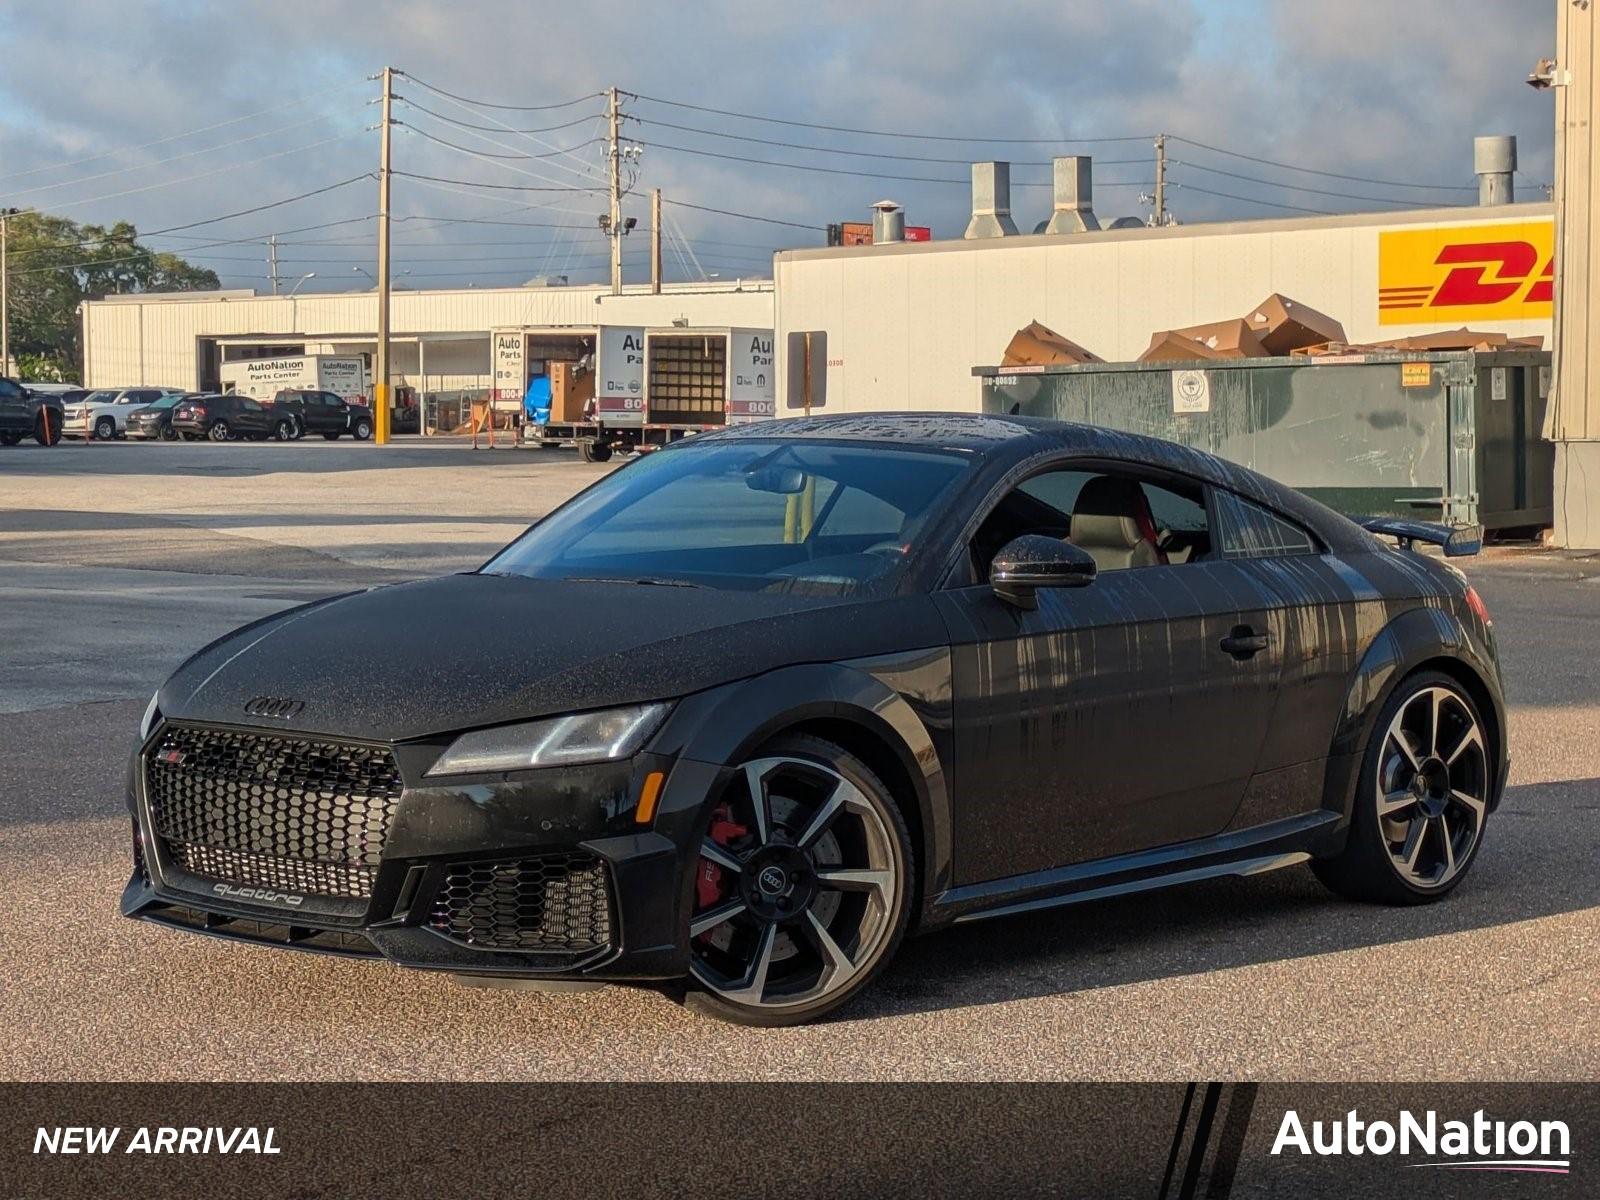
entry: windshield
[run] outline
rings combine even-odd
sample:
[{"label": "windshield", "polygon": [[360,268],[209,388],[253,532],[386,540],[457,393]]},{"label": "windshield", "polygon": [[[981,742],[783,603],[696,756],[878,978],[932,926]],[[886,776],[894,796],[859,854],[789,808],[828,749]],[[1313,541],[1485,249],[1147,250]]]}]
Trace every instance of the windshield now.
[{"label": "windshield", "polygon": [[121,393],[116,389],[102,389],[89,392],[85,399],[87,403],[103,403],[112,401]]},{"label": "windshield", "polygon": [[699,586],[728,590],[793,591],[832,596],[882,596],[894,589],[920,529],[971,461],[965,453],[812,442],[749,441],[686,446],[650,455],[610,476],[543,520],[486,565],[484,572],[549,579],[578,579]]},{"label": "windshield", "polygon": [[149,404],[148,407],[152,409],[163,409],[175,406],[179,400],[183,398],[180,394],[170,394],[162,397]]}]

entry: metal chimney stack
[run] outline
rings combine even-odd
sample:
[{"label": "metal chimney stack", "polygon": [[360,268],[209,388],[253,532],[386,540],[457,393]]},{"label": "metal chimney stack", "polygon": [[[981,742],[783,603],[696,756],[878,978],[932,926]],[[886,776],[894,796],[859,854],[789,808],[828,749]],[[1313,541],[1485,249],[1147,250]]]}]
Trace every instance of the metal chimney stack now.
[{"label": "metal chimney stack", "polygon": [[972,163],[972,215],[964,235],[966,239],[990,238],[1014,236],[1019,232],[1011,218],[1009,172],[1009,162],[1002,161]]},{"label": "metal chimney stack", "polygon": [[1063,156],[1053,158],[1054,200],[1054,211],[1044,232],[1053,234],[1099,231],[1100,225],[1092,209],[1092,158],[1088,156]]},{"label": "metal chimney stack", "polygon": [[1507,135],[1480,136],[1474,139],[1474,164],[1479,186],[1479,204],[1485,206],[1509,204],[1514,201],[1513,177],[1517,167],[1516,137]]},{"label": "metal chimney stack", "polygon": [[875,203],[872,207],[874,211],[873,222],[873,245],[879,245],[904,241],[905,218],[903,209],[897,202],[886,199]]}]

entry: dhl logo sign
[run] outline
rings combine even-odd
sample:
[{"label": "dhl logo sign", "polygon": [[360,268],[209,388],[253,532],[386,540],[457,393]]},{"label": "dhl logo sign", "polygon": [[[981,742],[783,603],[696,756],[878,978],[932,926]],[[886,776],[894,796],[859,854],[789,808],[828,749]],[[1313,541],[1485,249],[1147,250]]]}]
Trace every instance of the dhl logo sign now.
[{"label": "dhl logo sign", "polygon": [[1519,320],[1549,318],[1553,311],[1554,224],[1549,220],[1446,228],[1385,231],[1379,234],[1378,306],[1380,326],[1448,322],[1464,324],[1479,320]]}]

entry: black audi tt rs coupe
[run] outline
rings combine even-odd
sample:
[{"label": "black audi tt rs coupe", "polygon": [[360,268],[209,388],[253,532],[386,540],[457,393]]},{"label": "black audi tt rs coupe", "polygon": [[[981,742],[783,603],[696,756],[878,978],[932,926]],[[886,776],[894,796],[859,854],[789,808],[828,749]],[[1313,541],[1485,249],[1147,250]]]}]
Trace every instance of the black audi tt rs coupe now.
[{"label": "black audi tt rs coupe", "polygon": [[1483,601],[1445,557],[1477,551],[1477,532],[1381,518],[1357,523],[1253,472],[1182,446],[1085,426],[977,415],[888,414],[785,420],[699,435],[614,471],[544,518],[477,571],[334,596],[257,621],[199,650],[151,698],[128,779],[135,865],[120,904],[126,916],[228,938],[372,958],[520,986],[650,985],[731,1021],[778,1026],[820,1017],[860,993],[914,930],[1306,862],[1338,894],[1397,905],[1436,900],[1458,886],[1477,854],[1507,777],[1506,724],[1493,632]]}]

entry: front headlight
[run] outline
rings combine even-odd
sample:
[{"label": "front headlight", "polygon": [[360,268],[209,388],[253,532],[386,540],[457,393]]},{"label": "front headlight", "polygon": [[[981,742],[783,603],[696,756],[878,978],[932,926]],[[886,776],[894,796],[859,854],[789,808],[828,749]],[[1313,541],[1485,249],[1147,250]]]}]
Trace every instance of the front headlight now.
[{"label": "front headlight", "polygon": [[671,706],[663,702],[564,716],[462,734],[425,774],[429,777],[519,770],[556,766],[568,766],[616,760],[633,756],[660,724]]},{"label": "front headlight", "polygon": [[158,706],[159,690],[151,697],[141,721],[139,735],[141,743],[148,738],[160,716]]}]

